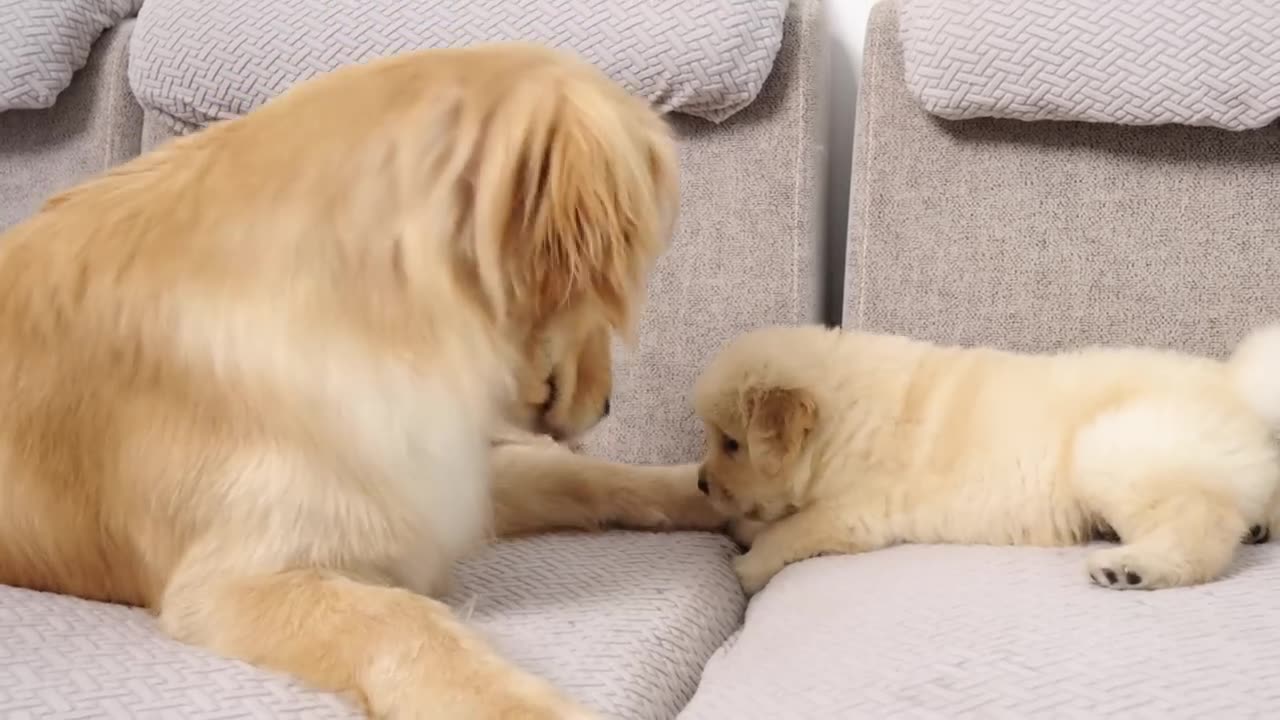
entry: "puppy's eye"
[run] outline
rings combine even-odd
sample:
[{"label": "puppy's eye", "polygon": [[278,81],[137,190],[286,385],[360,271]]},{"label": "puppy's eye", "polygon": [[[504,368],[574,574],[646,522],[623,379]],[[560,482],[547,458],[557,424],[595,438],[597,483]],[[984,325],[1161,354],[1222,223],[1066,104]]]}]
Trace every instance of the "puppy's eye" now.
[{"label": "puppy's eye", "polygon": [[734,439],[725,435],[722,440],[722,449],[727,454],[735,454],[739,448],[739,443]]}]

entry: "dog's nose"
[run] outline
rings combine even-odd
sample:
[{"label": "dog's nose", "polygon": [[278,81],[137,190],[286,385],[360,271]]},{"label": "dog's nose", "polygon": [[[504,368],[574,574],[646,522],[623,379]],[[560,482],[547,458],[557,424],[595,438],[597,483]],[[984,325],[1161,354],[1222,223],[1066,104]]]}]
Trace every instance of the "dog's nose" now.
[{"label": "dog's nose", "polygon": [[704,494],[709,494],[709,488],[706,471],[705,467],[700,467],[698,473],[697,488]]},{"label": "dog's nose", "polygon": [[604,416],[608,416],[610,414],[611,406],[610,398],[606,398],[604,402],[603,413]]}]

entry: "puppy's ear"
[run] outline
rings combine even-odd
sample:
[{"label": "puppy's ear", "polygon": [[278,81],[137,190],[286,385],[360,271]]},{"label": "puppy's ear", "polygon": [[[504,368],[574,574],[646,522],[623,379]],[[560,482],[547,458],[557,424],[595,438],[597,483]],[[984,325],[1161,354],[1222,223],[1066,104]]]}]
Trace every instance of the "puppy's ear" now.
[{"label": "puppy's ear", "polygon": [[474,191],[475,234],[481,269],[499,270],[488,284],[501,286],[506,308],[536,326],[568,305],[589,301],[600,306],[612,326],[628,335],[650,266],[666,244],[676,203],[674,147],[666,126],[656,114],[602,77],[578,68],[564,68],[510,89],[489,122],[477,152]]},{"label": "puppy's ear", "polygon": [[746,423],[748,452],[753,465],[764,474],[773,475],[781,471],[800,452],[817,421],[817,404],[811,393],[805,389],[773,387],[750,387],[743,391],[740,400],[740,411]]}]

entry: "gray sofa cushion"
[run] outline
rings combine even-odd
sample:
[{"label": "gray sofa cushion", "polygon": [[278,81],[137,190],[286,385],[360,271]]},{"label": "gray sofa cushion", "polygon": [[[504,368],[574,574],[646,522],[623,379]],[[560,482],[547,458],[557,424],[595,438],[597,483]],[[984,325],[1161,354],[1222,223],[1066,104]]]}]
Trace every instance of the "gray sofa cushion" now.
[{"label": "gray sofa cushion", "polygon": [[51,195],[138,154],[142,138],[143,114],[128,87],[125,71],[129,41],[135,21],[128,18],[100,35],[86,64],[62,93],[54,107],[41,110],[16,110],[0,113],[0,232],[29,216]]},{"label": "gray sofa cushion", "polygon": [[1090,585],[1084,571],[1085,548],[1058,549],[945,546],[906,546],[854,556],[818,558],[789,566],[750,602],[743,630],[708,662],[701,687],[679,720],[826,718],[849,720],[893,718],[1159,718],[1272,717],[1280,700],[1280,615],[1273,609],[1280,590],[1280,545],[1242,548],[1242,558],[1228,579],[1192,588],[1122,593]]},{"label": "gray sofa cushion", "polygon": [[[462,564],[453,603],[512,660],[541,675],[608,716],[636,720],[666,720],[674,716],[694,692],[703,663],[740,622],[744,602],[727,560],[735,550],[726,538],[707,534],[616,533],[592,536],[554,535],[498,544],[481,557]],[[338,697],[306,689],[291,680],[167,639],[144,611],[0,586],[0,718],[99,718],[227,720],[258,718],[356,718],[355,710]]]},{"label": "gray sofa cushion", "polygon": [[73,73],[86,63],[93,43],[104,30],[137,13],[143,0],[9,0],[0,4],[0,112],[15,109],[41,109],[51,107],[59,94],[70,84]]},{"label": "gray sofa cushion", "polygon": [[1266,126],[1280,116],[1280,6],[1273,2],[1207,2],[1203,0],[1077,0],[1073,2],[1047,2],[1043,0],[902,0],[902,33],[908,82],[914,96],[930,112],[949,119],[999,117],[1026,120],[1076,120],[1142,125],[1176,123],[1239,130]]},{"label": "gray sofa cushion", "polygon": [[488,41],[531,40],[575,51],[598,66],[633,93],[648,99],[660,108],[721,121],[749,104],[760,91],[780,47],[787,0],[612,0],[606,4],[581,0],[372,0],[333,2],[329,0],[148,0],[140,15],[129,67],[131,84],[141,104],[188,128],[243,114],[302,79],[343,65],[411,49],[453,47]]},{"label": "gray sofa cushion", "polygon": [[986,118],[951,123],[923,112],[906,87],[896,8],[886,0],[872,10],[858,107],[844,318],[847,327],[899,333],[947,343],[996,345],[1017,350],[1057,350],[1098,343],[1151,345],[1222,356],[1254,326],[1280,318],[1280,249],[1275,230],[1280,223],[1280,126],[1238,133],[1176,124],[1151,127],[1088,123],[1034,123]]}]

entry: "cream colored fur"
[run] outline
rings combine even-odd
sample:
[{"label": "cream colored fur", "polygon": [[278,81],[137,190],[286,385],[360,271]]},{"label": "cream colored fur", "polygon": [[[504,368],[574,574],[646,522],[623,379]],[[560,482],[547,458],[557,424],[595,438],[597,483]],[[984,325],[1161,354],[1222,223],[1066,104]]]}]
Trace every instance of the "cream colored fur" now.
[{"label": "cream colored fur", "polygon": [[696,385],[696,405],[711,438],[701,477],[714,502],[741,520],[741,535],[752,547],[737,563],[743,585],[754,593],[788,563],[819,554],[863,552],[899,543],[1070,545],[1113,530],[1121,543],[1089,554],[1087,571],[1094,582],[1116,589],[1162,588],[1210,581],[1226,572],[1242,539],[1264,535],[1272,517],[1280,466],[1276,437],[1280,418],[1280,326],[1251,335],[1228,363],[1166,351],[1125,348],[1098,348],[1047,355],[943,347],[899,337],[805,327],[759,329],[734,341],[711,363]]},{"label": "cream colored fur", "polygon": [[353,696],[372,716],[388,718],[583,718],[590,714],[545,682],[506,663],[438,601],[454,562],[491,536],[601,526],[712,528],[721,520],[694,488],[695,467],[626,468],[574,455],[532,433],[574,438],[605,414],[611,386],[610,335],[631,333],[650,267],[667,242],[678,199],[674,144],[658,115],[585,64],[567,55],[521,44],[411,53],[340,70],[301,84],[250,114],[165,146],[52,199],[39,214],[0,237],[0,583],[148,607],[172,636]]}]

